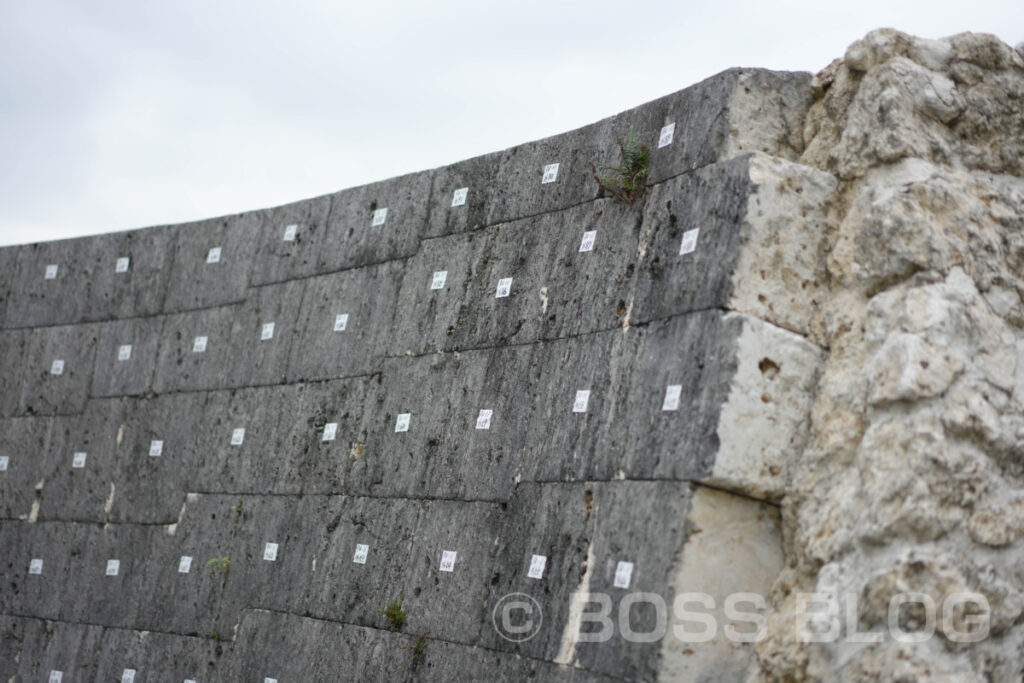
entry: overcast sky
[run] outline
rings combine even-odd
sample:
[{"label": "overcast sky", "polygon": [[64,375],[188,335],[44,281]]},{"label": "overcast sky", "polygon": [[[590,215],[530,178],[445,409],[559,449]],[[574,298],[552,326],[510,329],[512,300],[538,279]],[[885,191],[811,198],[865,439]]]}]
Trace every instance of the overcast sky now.
[{"label": "overcast sky", "polygon": [[1012,46],[1024,41],[1024,11],[1019,0],[930,1],[866,0],[839,3],[826,0],[681,2],[518,0],[501,4],[479,0],[316,2],[181,0],[160,3],[143,0],[0,0],[0,244],[22,243],[183,221],[270,206],[441,165],[572,129],[687,86],[734,65],[817,72],[873,27],[889,26],[931,38],[968,30],[994,33]]}]

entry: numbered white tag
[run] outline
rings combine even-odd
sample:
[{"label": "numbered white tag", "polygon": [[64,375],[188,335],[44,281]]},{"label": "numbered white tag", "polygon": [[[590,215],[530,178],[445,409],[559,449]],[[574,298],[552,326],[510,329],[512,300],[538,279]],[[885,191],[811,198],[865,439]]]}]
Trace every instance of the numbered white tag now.
[{"label": "numbered white tag", "polygon": [[458,552],[446,550],[443,551],[440,566],[440,571],[445,572],[453,572]]},{"label": "numbered white tag", "polygon": [[576,393],[572,409],[572,413],[586,413],[589,401],[590,391],[588,390],[578,390]]},{"label": "numbered white tag", "polygon": [[58,273],[59,268],[57,264],[50,264],[45,267],[44,279],[51,280],[56,278]]},{"label": "numbered white tag", "polygon": [[297,224],[290,224],[285,227],[283,237],[283,241],[287,241],[290,242],[295,240],[297,232],[298,226]]},{"label": "numbered white tag", "polygon": [[662,411],[675,411],[679,409],[682,385],[669,385],[666,389],[662,407]]},{"label": "numbered white tag", "polygon": [[134,683],[136,672],[136,670],[127,668],[122,671],[121,683]]},{"label": "numbered white tag", "polygon": [[233,446],[238,446],[243,444],[245,436],[245,428],[234,428],[231,435],[230,444]]},{"label": "numbered white tag", "polygon": [[275,323],[272,322],[262,324],[260,339],[263,341],[272,339],[274,334]]},{"label": "numbered white tag", "polygon": [[587,252],[592,251],[596,240],[597,231],[585,231],[583,235],[579,249],[579,252]]},{"label": "numbered white tag", "polygon": [[43,570],[43,560],[40,558],[35,558],[30,561],[29,570],[29,575],[41,575]]},{"label": "numbered white tag", "polygon": [[542,579],[546,564],[547,556],[539,555],[532,555],[532,556],[527,576],[533,579]]},{"label": "numbered white tag", "polygon": [[64,360],[60,359],[56,359],[52,361],[50,373],[54,375],[62,375],[64,371],[65,365]]},{"label": "numbered white tag", "polygon": [[148,455],[151,457],[158,457],[162,456],[163,448],[163,440],[151,440]]},{"label": "numbered white tag", "polygon": [[87,456],[87,452],[74,452],[73,457],[72,468],[81,469],[85,467]]},{"label": "numbered white tag", "polygon": [[491,423],[493,412],[491,409],[480,409],[476,422],[476,430],[489,430]]},{"label": "numbered white tag", "polygon": [[683,255],[691,253],[695,251],[699,234],[699,229],[693,229],[683,233],[679,254],[679,255]]},{"label": "numbered white tag", "polygon": [[211,264],[219,263],[221,258],[221,254],[222,250],[221,247],[215,247],[210,249],[207,256],[206,263]]},{"label": "numbered white tag", "polygon": [[192,556],[181,556],[179,562],[178,573],[188,574],[190,571],[192,563]]},{"label": "numbered white tag", "polygon": [[118,348],[118,361],[125,361],[130,360],[132,352],[132,345],[120,345]]},{"label": "numbered white tag", "polygon": [[194,679],[186,679],[182,682],[185,683],[196,683],[198,682]]},{"label": "numbered white tag", "polygon": [[498,283],[495,297],[498,298],[508,297],[510,293],[513,279],[511,278],[501,278]]},{"label": "numbered white tag", "polygon": [[327,423],[324,428],[322,436],[322,441],[327,442],[334,441],[337,433],[338,423]]},{"label": "numbered white tag", "polygon": [[346,331],[349,315],[347,313],[336,315],[333,329],[335,332]]},{"label": "numbered white tag", "polygon": [[202,353],[206,351],[208,342],[208,336],[195,336],[192,349],[193,353]]},{"label": "numbered white tag", "polygon": [[48,683],[61,683],[63,674],[62,671],[54,670],[50,670],[49,676]]},{"label": "numbered white tag", "polygon": [[461,206],[465,204],[468,192],[468,187],[464,187],[455,190],[453,194],[451,205],[452,207]]},{"label": "numbered white tag", "polygon": [[4,472],[8,470],[9,464],[9,456],[0,456],[0,472]]},{"label": "numbered white tag", "polygon": [[278,681],[276,678],[266,677],[265,676],[263,683],[278,683]]},{"label": "numbered white tag", "polygon": [[105,576],[117,576],[119,573],[120,564],[119,560],[115,559],[109,559],[106,565]]},{"label": "numbered white tag", "polygon": [[382,208],[374,211],[372,221],[372,226],[375,227],[383,225],[386,221],[387,213],[387,208]]},{"label": "numbered white tag", "polygon": [[365,564],[368,558],[369,546],[365,544],[357,544],[353,558],[353,563]]},{"label": "numbered white tag", "polygon": [[267,542],[263,554],[263,559],[266,561],[275,561],[277,557],[278,551],[278,543]]},{"label": "numbered white tag", "polygon": [[115,273],[124,273],[128,272],[130,264],[130,258],[126,257],[117,258],[115,266]]},{"label": "numbered white tag", "polygon": [[629,588],[634,566],[631,562],[620,561],[617,566],[614,577],[614,587],[619,588]]},{"label": "numbered white tag", "polygon": [[402,413],[397,415],[395,427],[395,432],[407,432],[409,429],[411,417],[411,413]]},{"label": "numbered white tag", "polygon": [[670,145],[673,141],[674,135],[675,123],[673,122],[662,127],[659,135],[658,146],[659,149]]},{"label": "numbered white tag", "polygon": [[559,163],[544,165],[542,179],[542,184],[552,183],[556,181],[559,169]]},{"label": "numbered white tag", "polygon": [[432,276],[430,288],[432,290],[442,289],[445,285],[447,276],[447,271],[435,271]]}]

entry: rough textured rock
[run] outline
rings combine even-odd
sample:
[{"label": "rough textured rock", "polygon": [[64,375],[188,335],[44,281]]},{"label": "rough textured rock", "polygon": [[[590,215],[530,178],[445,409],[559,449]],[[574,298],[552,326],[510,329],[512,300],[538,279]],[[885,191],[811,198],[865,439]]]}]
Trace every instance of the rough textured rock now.
[{"label": "rough textured rock", "polygon": [[[783,508],[787,568],[777,581],[767,635],[757,646],[760,680],[1019,680],[1024,672],[1024,543],[1024,187],[1024,55],[989,35],[964,34],[941,40],[925,40],[881,29],[852,45],[844,56],[815,77],[816,100],[807,116],[802,163],[833,173],[841,181],[828,231],[827,284],[819,317],[828,354],[816,395],[806,448],[792,463]],[[886,626],[891,597],[908,591],[928,594],[939,606],[954,593],[971,591],[987,598],[990,636],[976,643],[956,642],[941,622],[934,637],[919,643],[899,642]],[[800,606],[801,591],[836,595],[841,617],[881,636],[878,642],[802,642],[797,629],[816,618]]]}]

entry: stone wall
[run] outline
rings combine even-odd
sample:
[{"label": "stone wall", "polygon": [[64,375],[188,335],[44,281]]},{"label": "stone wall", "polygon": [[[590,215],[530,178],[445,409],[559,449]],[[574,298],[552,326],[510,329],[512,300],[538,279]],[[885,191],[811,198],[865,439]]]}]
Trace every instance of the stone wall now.
[{"label": "stone wall", "polygon": [[[0,249],[0,579],[0,680],[52,680],[739,680],[1019,677],[1022,665],[1024,486],[1024,229],[1024,57],[990,37],[968,35],[932,42],[880,30],[817,76],[738,69],[579,130],[448,166],[280,207],[183,225]],[[991,608],[992,635],[979,643],[956,643],[946,634],[910,645],[885,632],[880,643],[814,642],[800,634],[823,621],[799,602],[804,593],[854,594],[863,630],[883,626],[891,595],[909,592],[984,594]],[[618,163],[617,139],[631,131],[651,148],[647,195],[632,207],[603,195],[587,162]],[[744,594],[764,597],[760,638],[753,623],[729,599]],[[612,637],[594,642],[597,596],[605,596]],[[680,617],[686,605],[716,625],[711,638],[693,637],[703,620]],[[399,630],[380,610],[400,598],[405,621]]]}]

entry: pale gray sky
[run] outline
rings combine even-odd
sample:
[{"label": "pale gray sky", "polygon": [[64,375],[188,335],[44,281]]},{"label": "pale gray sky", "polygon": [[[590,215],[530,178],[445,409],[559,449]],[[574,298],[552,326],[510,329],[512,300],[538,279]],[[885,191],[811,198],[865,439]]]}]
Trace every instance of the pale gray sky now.
[{"label": "pale gray sky", "polygon": [[452,162],[574,128],[675,91],[735,65],[816,72],[872,28],[887,26],[932,38],[968,30],[993,33],[1012,45],[1024,41],[1024,11],[1019,0],[930,1],[866,0],[839,3],[826,0],[681,2],[519,0],[503,3],[480,0],[317,2],[178,0],[160,3],[143,0],[0,0],[0,244],[22,243],[183,221],[270,206]]}]

